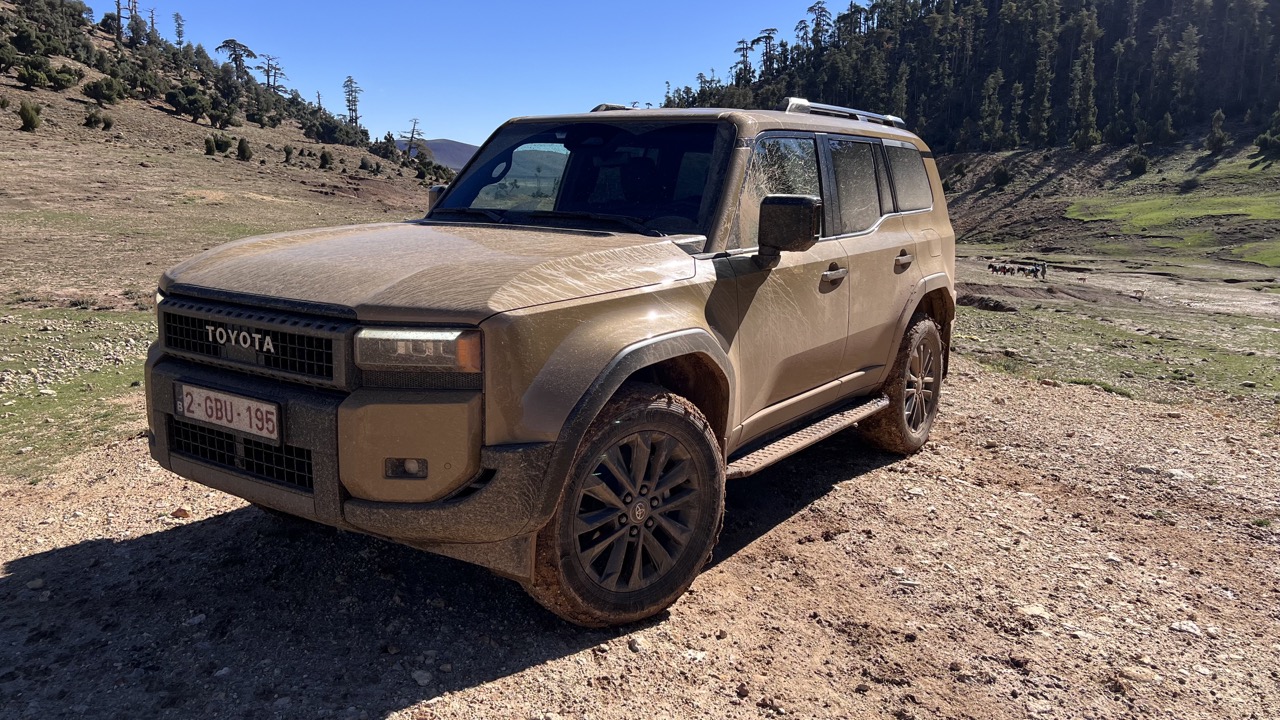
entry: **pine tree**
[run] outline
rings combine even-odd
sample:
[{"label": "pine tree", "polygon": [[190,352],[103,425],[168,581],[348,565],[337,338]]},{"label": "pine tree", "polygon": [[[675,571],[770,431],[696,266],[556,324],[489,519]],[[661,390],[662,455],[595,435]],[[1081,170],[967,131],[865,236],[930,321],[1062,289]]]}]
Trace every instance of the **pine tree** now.
[{"label": "pine tree", "polygon": [[985,149],[1001,149],[1004,137],[1003,121],[1002,119],[1003,109],[999,96],[999,92],[1004,83],[1004,75],[1002,70],[996,69],[985,81],[983,89],[983,97],[980,115],[980,123],[982,144]]},{"label": "pine tree", "polygon": [[183,16],[179,13],[175,12],[172,17],[174,22],[175,30],[176,44],[180,47],[184,45],[185,27],[185,22]]},{"label": "pine tree", "polygon": [[359,100],[359,96],[363,91],[352,77],[349,74],[343,84],[343,87],[348,116],[347,120],[348,124],[354,127],[359,127],[359,122],[360,118],[358,110]]},{"label": "pine tree", "polygon": [[1097,109],[1095,99],[1095,43],[1101,35],[1095,11],[1087,10],[1080,14],[1081,37],[1077,60],[1073,65],[1071,78],[1072,92],[1070,105],[1072,113],[1072,130],[1071,143],[1077,150],[1086,151],[1102,139],[1097,127]]},{"label": "pine tree", "polygon": [[1206,149],[1212,154],[1217,154],[1222,152],[1230,141],[1230,137],[1222,128],[1225,118],[1222,108],[1218,108],[1214,113],[1211,120],[1211,129],[1204,142]]}]

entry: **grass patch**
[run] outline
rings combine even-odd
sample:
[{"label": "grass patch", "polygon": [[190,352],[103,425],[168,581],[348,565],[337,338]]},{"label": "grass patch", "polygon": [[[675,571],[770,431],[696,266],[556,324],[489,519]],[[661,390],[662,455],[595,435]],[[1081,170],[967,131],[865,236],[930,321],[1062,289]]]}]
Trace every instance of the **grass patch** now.
[{"label": "grass patch", "polygon": [[1265,528],[1269,528],[1272,524],[1272,520],[1268,518],[1258,518],[1251,521],[1250,520],[1250,524],[1256,527]]},{"label": "grass patch", "polygon": [[1190,196],[1166,195],[1125,201],[1113,198],[1081,200],[1068,207],[1066,215],[1071,219],[1086,221],[1110,220],[1123,222],[1125,232],[1142,233],[1153,229],[1169,227],[1177,223],[1212,216],[1241,216],[1256,220],[1280,220],[1280,192],[1254,195],[1211,196]]},{"label": "grass patch", "polygon": [[60,308],[32,310],[11,308],[0,321],[0,461],[0,476],[36,483],[48,474],[60,460],[91,447],[126,438],[142,430],[146,421],[135,408],[142,392],[140,387],[147,344],[154,331],[154,316],[148,312],[102,312]]},{"label": "grass patch", "polygon": [[1280,240],[1250,243],[1240,246],[1233,251],[1240,259],[1272,267],[1280,267]]}]

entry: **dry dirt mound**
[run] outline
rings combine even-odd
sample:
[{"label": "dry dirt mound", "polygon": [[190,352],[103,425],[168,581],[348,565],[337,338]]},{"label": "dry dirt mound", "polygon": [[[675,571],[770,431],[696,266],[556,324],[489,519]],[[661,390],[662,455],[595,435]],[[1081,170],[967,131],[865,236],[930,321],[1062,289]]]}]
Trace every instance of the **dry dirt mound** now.
[{"label": "dry dirt mound", "polygon": [[727,522],[712,565],[665,618],[619,631],[587,631],[561,623],[526,598],[516,585],[469,566],[357,535],[278,523],[241,502],[163,472],[147,458],[144,439],[86,453],[37,486],[8,486],[0,507],[0,563],[0,703],[11,717],[539,717],[827,717],[966,718],[1272,717],[1280,699],[1280,654],[1278,537],[1280,453],[1275,431],[1215,407],[1148,405],[1080,386],[1049,387],[996,374],[956,357],[935,437],[925,451],[905,461],[873,452],[852,434],[842,434],[729,489]]}]

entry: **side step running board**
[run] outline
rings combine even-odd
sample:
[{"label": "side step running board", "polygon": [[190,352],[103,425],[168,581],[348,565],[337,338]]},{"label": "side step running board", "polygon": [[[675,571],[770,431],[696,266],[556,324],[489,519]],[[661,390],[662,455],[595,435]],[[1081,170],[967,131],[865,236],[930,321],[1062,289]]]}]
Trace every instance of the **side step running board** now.
[{"label": "side step running board", "polygon": [[813,424],[805,426],[788,435],[779,438],[771,443],[732,462],[726,467],[726,479],[734,479],[749,476],[795,453],[856,424],[888,406],[890,400],[884,396],[878,396],[827,417]]}]

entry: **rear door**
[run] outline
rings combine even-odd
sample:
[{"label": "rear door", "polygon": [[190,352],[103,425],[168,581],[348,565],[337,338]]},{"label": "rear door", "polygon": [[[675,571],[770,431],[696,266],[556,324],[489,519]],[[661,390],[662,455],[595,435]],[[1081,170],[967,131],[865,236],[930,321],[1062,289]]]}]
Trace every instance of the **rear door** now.
[{"label": "rear door", "polygon": [[[898,321],[920,276],[917,241],[905,226],[901,213],[902,206],[894,191],[890,164],[885,154],[884,142],[877,139],[828,134],[823,141],[824,160],[831,170],[834,187],[836,235],[849,259],[849,336],[842,363],[849,373],[861,371],[866,374],[852,379],[842,390],[842,395],[879,382],[889,345],[895,344]],[[908,207],[919,205],[918,193],[909,198]]]}]

